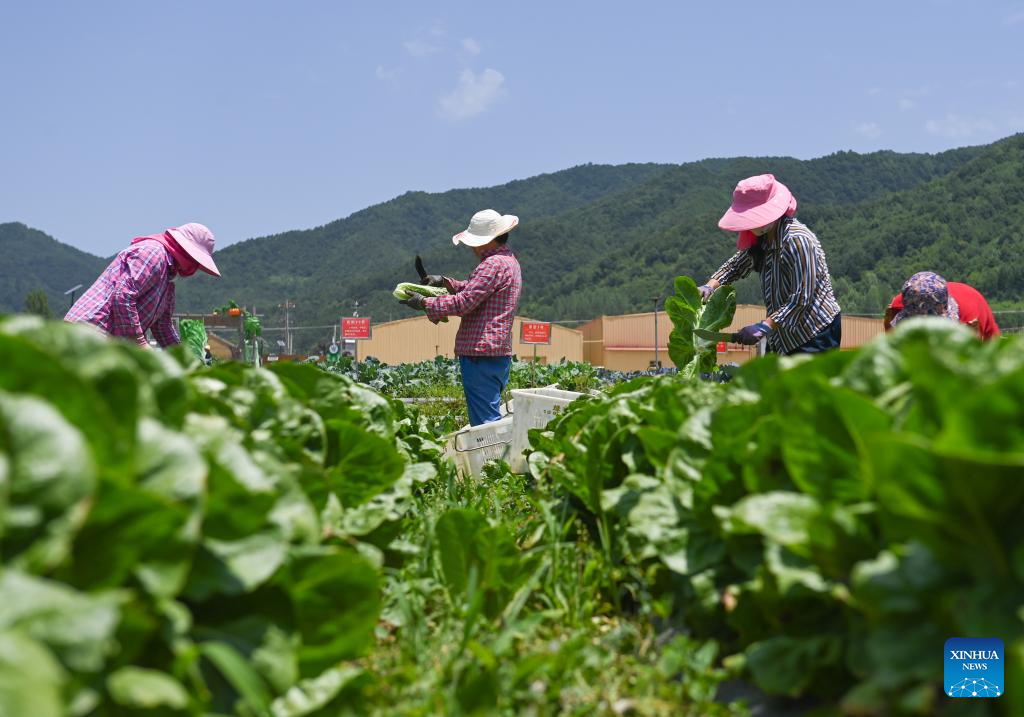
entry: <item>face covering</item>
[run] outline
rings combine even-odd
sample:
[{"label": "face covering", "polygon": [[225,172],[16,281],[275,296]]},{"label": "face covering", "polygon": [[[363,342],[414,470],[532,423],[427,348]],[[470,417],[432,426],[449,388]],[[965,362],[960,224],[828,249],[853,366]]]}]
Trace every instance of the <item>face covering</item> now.
[{"label": "face covering", "polygon": [[172,257],[176,273],[181,276],[190,276],[196,272],[200,264],[188,254],[178,243],[169,232],[156,234],[134,238],[131,243],[133,244],[148,240],[156,241],[162,245]]}]

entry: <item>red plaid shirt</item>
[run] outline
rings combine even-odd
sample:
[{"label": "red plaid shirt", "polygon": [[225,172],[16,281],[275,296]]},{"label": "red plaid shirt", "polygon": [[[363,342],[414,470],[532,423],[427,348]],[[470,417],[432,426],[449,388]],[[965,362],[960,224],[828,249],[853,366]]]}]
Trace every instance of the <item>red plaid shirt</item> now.
[{"label": "red plaid shirt", "polygon": [[502,245],[495,249],[484,253],[478,265],[465,282],[446,278],[452,295],[429,298],[425,300],[426,314],[431,321],[437,322],[441,317],[455,315],[462,317],[455,344],[455,354],[461,356],[508,356],[512,354],[512,331],[514,317],[518,307],[522,286],[520,266],[509,247]]},{"label": "red plaid shirt", "polygon": [[65,321],[93,324],[110,335],[131,338],[141,345],[147,345],[145,331],[150,330],[161,347],[178,344],[180,339],[171,319],[175,306],[174,270],[171,256],[162,245],[155,241],[144,241],[132,245],[119,253],[96,281],[75,303],[65,317]]}]

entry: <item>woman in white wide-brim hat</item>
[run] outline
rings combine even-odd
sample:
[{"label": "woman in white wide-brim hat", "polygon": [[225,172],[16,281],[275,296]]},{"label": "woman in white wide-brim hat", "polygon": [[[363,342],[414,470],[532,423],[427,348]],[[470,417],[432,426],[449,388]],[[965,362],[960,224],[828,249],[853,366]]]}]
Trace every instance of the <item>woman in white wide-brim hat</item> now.
[{"label": "woman in white wide-brim hat", "polygon": [[511,230],[518,225],[518,216],[501,214],[490,208],[473,215],[468,228],[452,237],[453,244],[470,246],[480,262],[466,281],[459,281],[442,275],[427,275],[426,284],[448,288],[449,296],[426,297],[416,294],[401,302],[417,310],[425,310],[429,319],[435,323],[445,316],[461,316],[455,343],[455,352],[459,359],[471,426],[500,420],[501,394],[508,382],[512,355],[512,330],[522,288],[521,270],[518,262],[506,243]]},{"label": "woman in white wide-brim hat", "polygon": [[760,274],[767,315],[765,320],[742,328],[737,335],[741,343],[753,345],[766,338],[770,350],[780,354],[815,353],[839,348],[841,339],[841,310],[834,294],[824,251],[814,233],[795,218],[797,201],[788,188],[771,174],[763,174],[740,181],[734,190],[732,204],[719,221],[719,228],[738,233],[737,252],[699,289],[705,302],[720,285],[733,283],[754,271]]},{"label": "woman in white wide-brim hat", "polygon": [[146,332],[151,331],[158,344],[163,347],[180,344],[180,337],[172,322],[175,305],[175,291],[174,278],[192,276],[198,269],[217,277],[221,275],[212,256],[215,242],[213,233],[203,224],[187,223],[158,234],[136,237],[128,247],[119,253],[96,281],[75,303],[65,317],[65,321],[90,324],[110,335],[134,340],[140,348],[149,348]]}]

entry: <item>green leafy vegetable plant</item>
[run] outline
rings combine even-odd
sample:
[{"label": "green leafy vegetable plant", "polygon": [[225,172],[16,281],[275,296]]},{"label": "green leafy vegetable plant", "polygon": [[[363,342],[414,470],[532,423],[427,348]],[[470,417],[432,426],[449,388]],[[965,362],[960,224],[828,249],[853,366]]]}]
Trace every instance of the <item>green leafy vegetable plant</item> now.
[{"label": "green leafy vegetable plant", "polygon": [[669,356],[684,377],[692,379],[701,374],[715,370],[717,363],[715,343],[693,335],[694,329],[720,331],[731,323],[736,307],[735,288],[727,285],[720,288],[712,294],[707,304],[703,304],[697,285],[690,277],[680,276],[675,279],[675,293],[666,299],[665,308],[673,324],[668,346]]}]

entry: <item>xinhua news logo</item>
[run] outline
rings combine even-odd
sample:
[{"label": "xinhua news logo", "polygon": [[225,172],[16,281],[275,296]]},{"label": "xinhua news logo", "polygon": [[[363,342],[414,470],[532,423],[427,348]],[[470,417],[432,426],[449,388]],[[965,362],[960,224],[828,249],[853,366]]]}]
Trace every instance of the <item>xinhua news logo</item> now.
[{"label": "xinhua news logo", "polygon": [[944,649],[944,688],[948,697],[998,697],[1002,695],[1004,686],[1004,647],[1001,639],[988,637],[956,637],[947,639]]}]

